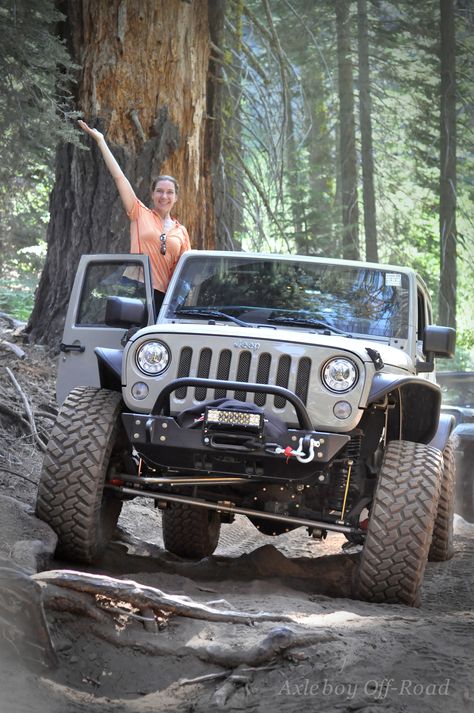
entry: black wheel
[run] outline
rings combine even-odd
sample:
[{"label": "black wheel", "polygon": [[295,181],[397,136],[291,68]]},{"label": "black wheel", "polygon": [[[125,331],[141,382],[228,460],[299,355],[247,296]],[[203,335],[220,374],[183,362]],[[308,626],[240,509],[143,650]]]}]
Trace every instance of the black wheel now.
[{"label": "black wheel", "polygon": [[165,549],[183,558],[199,560],[210,555],[216,550],[219,538],[221,524],[219,514],[214,510],[190,506],[186,504],[177,504],[173,503],[163,511],[162,522],[163,537]]},{"label": "black wheel", "polygon": [[430,561],[445,561],[450,559],[454,555],[453,528],[455,481],[455,469],[454,446],[450,438],[443,451],[443,472],[440,495],[431,544],[428,557]]},{"label": "black wheel", "polygon": [[443,465],[441,452],[426,445],[405,441],[392,441],[387,445],[371,507],[367,534],[357,575],[356,593],[359,598],[372,602],[403,603],[410,606],[419,606],[420,592],[432,537],[439,496]]},{"label": "black wheel", "polygon": [[57,554],[62,558],[88,563],[100,556],[113,534],[122,506],[122,501],[103,490],[107,472],[116,453],[114,449],[118,441],[122,396],[116,392],[88,387],[79,387],[72,390],[61,408],[49,441],[42,468],[36,505],[36,515],[49,524],[58,536]]}]

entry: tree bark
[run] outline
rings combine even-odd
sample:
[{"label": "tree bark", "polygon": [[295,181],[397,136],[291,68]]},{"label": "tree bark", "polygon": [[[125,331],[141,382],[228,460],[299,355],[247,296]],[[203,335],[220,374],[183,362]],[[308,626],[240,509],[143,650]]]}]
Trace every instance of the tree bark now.
[{"label": "tree bark", "polygon": [[240,106],[242,89],[241,85],[242,73],[241,51],[242,41],[242,9],[240,1],[233,4],[228,12],[224,12],[222,7],[216,8],[215,21],[213,25],[215,31],[211,36],[213,44],[211,57],[213,69],[216,75],[214,90],[218,95],[214,104],[218,112],[213,117],[213,127],[219,131],[219,142],[212,154],[215,158],[214,167],[214,195],[216,219],[216,249],[240,249],[242,245],[235,239],[235,233],[240,232],[242,227],[242,203],[241,198],[244,188],[243,183],[235,167],[234,154],[237,145],[242,151]]},{"label": "tree bark", "polygon": [[[208,131],[207,117],[212,114],[214,97],[209,94],[210,27],[223,0],[202,0],[190,3],[178,0],[61,0],[59,9],[66,15],[63,34],[79,67],[74,106],[89,123],[103,131],[112,150],[141,200],[148,204],[150,183],[153,176],[165,173],[176,176],[181,186],[175,215],[187,228],[194,248],[214,247],[215,219],[212,196],[213,159],[210,155],[214,145],[213,131]],[[58,147],[56,163],[56,181],[50,203],[51,218],[48,230],[48,254],[27,331],[34,340],[50,344],[58,344],[62,331],[65,312],[79,258],[82,253],[129,252],[129,226],[114,184],[93,141],[84,136],[88,152],[69,144]]]},{"label": "tree bark", "polygon": [[439,301],[439,320],[441,324],[456,327],[457,264],[456,201],[456,82],[454,0],[440,0],[440,39],[441,81],[440,162],[440,278]]},{"label": "tree bark", "polygon": [[372,106],[370,87],[369,49],[367,6],[367,0],[358,0],[358,45],[359,67],[359,103],[361,146],[361,157],[363,188],[363,199],[366,255],[366,260],[378,263],[377,229],[376,224],[376,208],[374,182],[374,169],[371,114]]},{"label": "tree bark", "polygon": [[[334,245],[333,227],[335,219],[335,182],[331,172],[331,167],[334,162],[334,154],[328,116],[326,90],[321,72],[313,66],[307,64],[301,69],[304,91],[311,118],[311,128],[305,141],[308,154],[308,182],[309,204],[306,210],[308,253],[314,255],[329,255],[338,256],[339,252]],[[328,252],[328,244],[332,246]]]},{"label": "tree bark", "polygon": [[297,253],[306,255],[310,254],[310,246],[306,229],[306,225],[304,203],[302,199],[302,185],[297,144],[295,137],[295,125],[291,97],[291,92],[289,91],[287,97],[287,106],[286,111],[287,117],[286,158],[288,169],[288,180],[287,185],[290,192],[290,200],[293,226],[292,231],[294,237]]},{"label": "tree bark", "polygon": [[340,142],[341,190],[343,241],[343,257],[347,259],[359,259],[359,244],[358,225],[359,219],[357,177],[357,161],[355,135],[354,102],[353,89],[353,78],[349,21],[350,17],[348,0],[335,0],[337,38],[339,107],[340,123]]}]

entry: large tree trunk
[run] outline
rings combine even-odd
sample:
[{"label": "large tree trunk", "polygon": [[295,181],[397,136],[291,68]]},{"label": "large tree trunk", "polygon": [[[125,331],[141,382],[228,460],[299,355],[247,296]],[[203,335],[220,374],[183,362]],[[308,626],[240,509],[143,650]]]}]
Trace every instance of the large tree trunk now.
[{"label": "large tree trunk", "polygon": [[246,189],[240,173],[235,166],[235,152],[242,153],[242,121],[240,109],[242,89],[242,62],[241,57],[242,35],[242,19],[243,9],[240,3],[234,3],[225,14],[221,8],[217,32],[213,40],[212,54],[216,56],[214,63],[217,80],[214,84],[215,91],[219,92],[219,101],[215,102],[220,113],[214,115],[213,127],[217,126],[220,133],[219,154],[214,150],[213,155],[219,160],[216,164],[214,194],[216,218],[216,249],[241,249],[241,244],[234,236],[242,231],[243,211],[242,195]]},{"label": "large tree trunk", "polygon": [[288,175],[287,188],[290,192],[290,199],[293,227],[292,231],[294,238],[298,254],[310,254],[310,246],[306,229],[304,203],[301,198],[302,194],[302,183],[300,174],[299,153],[295,136],[295,122],[294,122],[291,92],[289,91],[287,95],[287,105],[286,109],[287,119],[286,158],[288,170]]},{"label": "large tree trunk", "polygon": [[311,119],[311,127],[305,142],[308,154],[308,184],[309,202],[306,213],[308,250],[309,254],[339,256],[339,250],[334,244],[333,228],[335,217],[334,211],[335,203],[335,183],[331,170],[334,161],[333,148],[326,99],[326,90],[321,72],[307,63],[301,70],[304,91]]},{"label": "large tree trunk", "polygon": [[338,82],[340,110],[340,146],[339,150],[341,171],[341,188],[343,239],[343,257],[347,259],[359,259],[359,248],[358,225],[359,220],[357,178],[357,160],[355,136],[354,102],[353,89],[353,76],[351,56],[350,30],[349,26],[350,16],[350,3],[346,0],[335,0],[338,64]]},{"label": "large tree trunk", "polygon": [[441,39],[440,48],[441,70],[441,121],[440,132],[441,136],[440,167],[440,278],[439,301],[439,320],[441,324],[456,327],[457,255],[456,214],[456,89],[454,0],[440,0],[441,15],[440,19]]},{"label": "large tree trunk", "polygon": [[378,263],[375,192],[374,185],[374,169],[372,131],[370,79],[367,4],[367,0],[358,0],[358,44],[359,66],[359,103],[361,146],[361,156],[363,187],[364,220],[365,234],[366,260]]},{"label": "large tree trunk", "polygon": [[[109,144],[140,198],[148,204],[151,178],[162,173],[176,175],[181,187],[175,214],[188,229],[194,248],[214,247],[215,223],[212,195],[213,163],[209,152],[218,140],[212,131],[207,131],[206,117],[214,112],[207,101],[209,72],[210,30],[217,32],[219,0],[203,0],[191,3],[177,0],[61,0],[60,9],[66,16],[63,34],[80,69],[75,94],[76,107],[92,125],[104,131]],[[94,143],[86,136],[84,142],[91,150],[85,151],[69,144],[58,148],[56,167],[56,182],[51,199],[51,219],[48,231],[48,253],[28,329],[33,339],[57,345],[61,334],[65,311],[79,257],[82,253],[129,251],[129,226],[114,184]]]},{"label": "large tree trunk", "polygon": [[212,183],[212,193],[215,224],[209,228],[214,232],[214,244],[212,244],[212,233],[209,237],[208,245],[220,250],[233,249],[232,235],[233,229],[229,232],[226,223],[226,216],[228,212],[230,202],[224,188],[226,181],[226,167],[223,158],[223,88],[224,78],[222,68],[221,57],[224,38],[225,0],[208,0],[209,8],[209,29],[212,52],[210,56],[207,89],[207,103],[205,159],[209,166],[204,175],[210,172]]}]

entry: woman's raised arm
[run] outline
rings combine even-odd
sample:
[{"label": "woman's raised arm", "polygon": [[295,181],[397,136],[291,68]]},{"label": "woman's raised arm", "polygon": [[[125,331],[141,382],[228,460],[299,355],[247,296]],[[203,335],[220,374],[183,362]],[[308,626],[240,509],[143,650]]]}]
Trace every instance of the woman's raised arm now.
[{"label": "woman's raised arm", "polygon": [[97,130],[90,127],[83,121],[79,120],[78,122],[81,128],[95,140],[99,148],[109,171],[114,180],[127,213],[131,211],[137,199],[136,195],[129,181],[126,177],[109,148],[102,133]]}]

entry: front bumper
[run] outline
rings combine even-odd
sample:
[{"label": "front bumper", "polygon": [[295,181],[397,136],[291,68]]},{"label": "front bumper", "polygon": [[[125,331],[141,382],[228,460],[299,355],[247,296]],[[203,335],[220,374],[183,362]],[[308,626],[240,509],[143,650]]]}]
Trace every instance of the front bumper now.
[{"label": "front bumper", "polygon": [[[151,414],[125,413],[121,417],[129,440],[139,454],[151,465],[166,471],[192,474],[231,475],[247,478],[271,478],[275,480],[304,479],[320,471],[341,451],[350,439],[349,435],[314,431],[308,414],[302,400],[286,389],[269,385],[191,378],[177,379],[167,386],[159,396]],[[268,443],[264,437],[252,438],[237,427],[233,429],[216,427],[209,431],[205,424],[198,424],[190,428],[181,426],[169,413],[169,396],[172,391],[185,386],[206,386],[206,388],[262,392],[284,396],[294,407],[301,428],[288,430],[287,443]],[[312,440],[314,456],[309,462],[302,462],[287,453],[301,446],[309,451]],[[202,402],[202,412],[206,410],[206,402]]]}]

